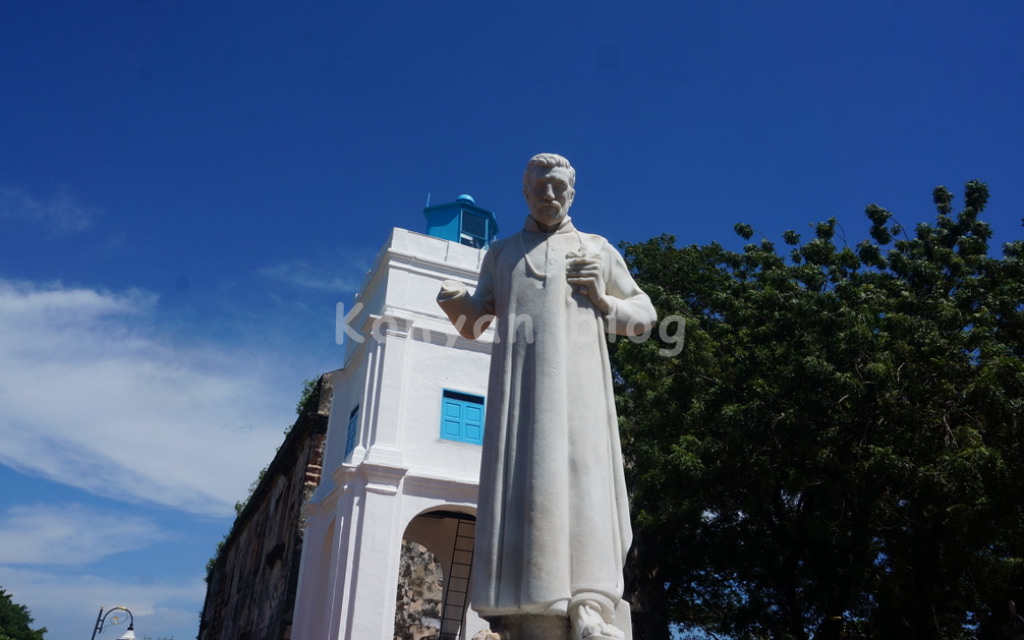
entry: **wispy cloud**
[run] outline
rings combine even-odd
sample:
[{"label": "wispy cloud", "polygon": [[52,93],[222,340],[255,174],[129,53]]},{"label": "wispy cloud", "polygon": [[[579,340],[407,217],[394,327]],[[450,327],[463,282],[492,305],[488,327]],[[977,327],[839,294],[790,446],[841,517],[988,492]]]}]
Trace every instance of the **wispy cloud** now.
[{"label": "wispy cloud", "polygon": [[123,551],[144,548],[164,538],[159,527],[148,519],[120,514],[97,512],[96,508],[80,504],[37,504],[14,506],[0,516],[0,564],[13,564],[78,565],[93,562]]},{"label": "wispy cloud", "polygon": [[375,254],[374,250],[366,247],[361,247],[337,252],[322,252],[279,262],[266,266],[258,271],[259,275],[269,280],[295,288],[310,291],[342,295],[351,294],[358,290],[373,263]]},{"label": "wispy cloud", "polygon": [[259,274],[264,277],[280,283],[295,287],[340,294],[355,291],[361,283],[364,273],[352,268],[339,269],[336,265],[331,267],[314,266],[310,261],[303,259],[296,259],[271,265],[259,270]]},{"label": "wispy cloud", "polygon": [[[5,585],[15,601],[28,607],[35,620],[34,629],[46,625],[49,638],[68,638],[81,637],[92,630],[99,607],[124,606],[132,612],[139,638],[148,635],[145,630],[195,628],[196,612],[195,602],[203,602],[206,586],[200,574],[185,581],[168,582],[162,581],[149,584],[130,583],[92,574],[69,574],[0,566],[0,585]],[[118,635],[126,628],[122,622],[112,628]],[[107,621],[112,622],[113,615]]]},{"label": "wispy cloud", "polygon": [[108,292],[81,288],[0,281],[0,399],[0,463],[99,495],[137,502],[155,502],[196,514],[227,515],[280,442],[282,431],[292,421],[293,391],[273,373],[280,365],[269,355],[245,348],[193,343],[161,332],[157,323],[158,297],[145,291]]},{"label": "wispy cloud", "polygon": [[68,194],[61,192],[49,198],[38,198],[19,189],[0,187],[0,218],[19,219],[35,221],[45,224],[55,233],[73,233],[83,231],[92,225],[96,218],[103,214],[101,210],[75,203]]}]

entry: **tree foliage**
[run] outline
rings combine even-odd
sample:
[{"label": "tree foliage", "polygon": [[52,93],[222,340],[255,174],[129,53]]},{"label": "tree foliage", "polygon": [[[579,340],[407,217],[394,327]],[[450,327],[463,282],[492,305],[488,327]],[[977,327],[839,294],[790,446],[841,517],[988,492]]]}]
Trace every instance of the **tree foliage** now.
[{"label": "tree foliage", "polygon": [[14,603],[10,595],[4,589],[0,587],[0,640],[44,640],[47,628],[31,629],[34,620],[29,611],[24,605]]},{"label": "tree foliage", "polygon": [[316,410],[316,403],[319,402],[319,394],[316,392],[321,378],[310,379],[304,380],[302,392],[296,406],[296,414],[301,416],[304,413]]},{"label": "tree foliage", "polygon": [[[1024,597],[1024,242],[1008,243],[1002,257],[989,256],[990,228],[979,217],[988,200],[987,186],[974,180],[966,185],[963,209],[953,214],[953,195],[941,186],[932,194],[938,213],[934,223],[917,225],[911,237],[881,206],[867,206],[870,238],[850,247],[834,218],[814,225],[807,239],[794,231],[783,233],[784,254],[766,237],[734,253],[717,244],[677,248],[671,235],[624,247],[628,262],[663,317],[677,315],[686,318],[686,342],[678,358],[658,357],[659,341],[615,343],[613,353],[637,540],[630,572],[641,621],[656,610],[684,628],[717,638],[853,638],[1004,638],[1008,599]],[[735,232],[748,241],[756,234],[750,226],[739,224]]]}]

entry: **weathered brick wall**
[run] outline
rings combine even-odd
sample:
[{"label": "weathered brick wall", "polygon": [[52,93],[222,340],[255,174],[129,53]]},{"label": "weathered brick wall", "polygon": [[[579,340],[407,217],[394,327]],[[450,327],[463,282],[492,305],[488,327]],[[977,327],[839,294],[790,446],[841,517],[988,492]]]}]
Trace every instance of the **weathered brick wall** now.
[{"label": "weathered brick wall", "polygon": [[200,621],[198,640],[289,640],[302,545],[301,508],[320,481],[331,392],[325,376],[320,379],[308,406],[317,409],[301,414],[243,510],[239,515],[208,576],[208,590]]}]

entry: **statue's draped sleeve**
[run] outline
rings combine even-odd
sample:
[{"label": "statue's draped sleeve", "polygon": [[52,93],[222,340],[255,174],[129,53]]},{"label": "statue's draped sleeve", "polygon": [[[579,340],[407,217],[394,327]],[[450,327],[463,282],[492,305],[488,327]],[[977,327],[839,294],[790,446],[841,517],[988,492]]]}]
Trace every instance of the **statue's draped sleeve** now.
[{"label": "statue's draped sleeve", "polygon": [[494,280],[492,252],[488,251],[483,260],[476,290],[471,294],[464,290],[453,296],[446,296],[444,289],[438,296],[438,303],[449,319],[463,337],[476,340],[487,328],[494,318]]},{"label": "statue's draped sleeve", "polygon": [[606,271],[606,291],[610,299],[610,307],[605,316],[605,330],[609,333],[626,336],[641,335],[653,327],[657,320],[656,313],[649,298],[634,281],[624,260],[620,254],[605,243],[607,249],[604,253],[612,263]]}]

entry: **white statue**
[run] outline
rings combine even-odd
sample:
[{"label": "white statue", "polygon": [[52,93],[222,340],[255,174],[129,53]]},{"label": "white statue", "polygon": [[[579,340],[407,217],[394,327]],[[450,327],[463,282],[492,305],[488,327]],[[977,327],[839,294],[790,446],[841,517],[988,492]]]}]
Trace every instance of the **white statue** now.
[{"label": "white statue", "polygon": [[563,156],[541,153],[528,161],[523,190],[530,211],[522,231],[493,243],[484,258],[476,291],[471,296],[460,281],[444,281],[437,301],[463,336],[475,340],[493,320],[496,325],[487,399],[476,541],[471,590],[472,608],[501,630],[519,617],[560,618],[577,639],[624,638],[622,626],[628,625],[628,611],[622,602],[624,558],[632,540],[605,332],[640,336],[654,325],[657,315],[648,297],[638,288],[620,254],[602,237],[577,231],[567,214],[574,198],[575,171]]}]

